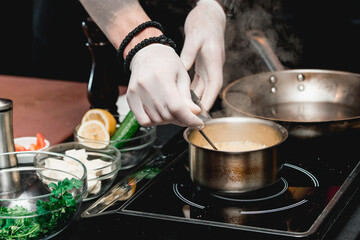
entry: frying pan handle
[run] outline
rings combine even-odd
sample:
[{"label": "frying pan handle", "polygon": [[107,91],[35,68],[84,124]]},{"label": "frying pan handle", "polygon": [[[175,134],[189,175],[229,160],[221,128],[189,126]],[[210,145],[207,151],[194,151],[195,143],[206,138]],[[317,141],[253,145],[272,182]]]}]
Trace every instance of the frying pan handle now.
[{"label": "frying pan handle", "polygon": [[252,45],[258,52],[263,59],[270,70],[271,71],[279,71],[284,70],[284,68],[277,57],[274,52],[271,48],[267,39],[265,35],[262,31],[256,30],[250,30],[246,32],[246,35],[248,39]]}]

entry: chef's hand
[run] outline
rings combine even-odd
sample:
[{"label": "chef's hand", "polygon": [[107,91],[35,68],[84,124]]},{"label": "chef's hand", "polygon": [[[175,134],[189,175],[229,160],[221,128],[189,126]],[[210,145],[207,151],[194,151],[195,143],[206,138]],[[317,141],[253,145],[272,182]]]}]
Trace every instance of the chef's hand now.
[{"label": "chef's hand", "polygon": [[139,123],[143,126],[148,126],[172,123],[181,126],[186,126],[196,128],[201,128],[204,124],[197,116],[201,111],[199,107],[192,102],[190,92],[190,78],[184,65],[180,58],[176,53],[173,48],[162,44],[152,44],[137,52],[133,58],[130,65],[131,74],[127,92],[127,99],[129,106]]},{"label": "chef's hand", "polygon": [[221,89],[223,82],[223,66],[225,59],[225,52],[224,39],[226,20],[225,14],[220,4],[213,0],[200,0],[197,5],[188,15],[186,19],[184,28],[185,34],[185,39],[184,46],[181,53],[181,58],[187,70],[189,70],[195,61],[195,75],[191,84],[191,88],[201,100],[202,104],[207,112],[211,108],[217,97]]}]

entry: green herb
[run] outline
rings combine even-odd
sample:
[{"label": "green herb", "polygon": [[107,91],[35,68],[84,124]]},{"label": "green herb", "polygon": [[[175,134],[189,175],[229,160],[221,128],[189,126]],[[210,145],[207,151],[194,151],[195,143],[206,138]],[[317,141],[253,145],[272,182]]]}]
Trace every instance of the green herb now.
[{"label": "green herb", "polygon": [[[37,239],[52,235],[64,227],[77,209],[76,199],[77,200],[79,196],[73,197],[69,191],[74,188],[79,189],[83,183],[79,180],[66,178],[62,181],[59,181],[58,184],[54,183],[50,183],[49,186],[53,195],[49,199],[49,201],[44,201],[38,200],[36,204],[37,209],[34,213],[21,206],[16,206],[12,208],[0,207],[0,232],[0,239],[4,239],[8,240],[13,239],[25,239],[23,240]],[[7,216],[12,218],[5,219]]]}]

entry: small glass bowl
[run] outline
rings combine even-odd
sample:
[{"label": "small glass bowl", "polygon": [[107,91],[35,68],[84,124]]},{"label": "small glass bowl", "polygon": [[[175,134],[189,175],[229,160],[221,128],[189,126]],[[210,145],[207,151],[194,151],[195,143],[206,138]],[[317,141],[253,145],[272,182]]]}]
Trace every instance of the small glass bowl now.
[{"label": "small glass bowl", "polygon": [[132,138],[124,140],[118,141],[106,141],[108,142],[103,141],[93,140],[82,137],[77,134],[77,131],[80,125],[80,124],[75,127],[74,132],[74,140],[78,142],[90,142],[98,144],[99,146],[108,145],[114,145],[121,143],[122,147],[118,150],[121,152],[121,160],[122,170],[131,168],[137,165],[142,162],[149,151],[153,145],[156,138],[156,127],[142,127],[136,132]]},{"label": "small glass bowl", "polygon": [[[102,149],[87,142],[68,142],[54,145],[46,149],[46,151],[60,153],[75,158],[81,162],[86,166],[87,170],[87,180],[88,190],[86,195],[84,201],[92,200],[100,196],[108,190],[113,183],[121,166],[121,154],[119,150],[114,147],[110,145],[103,146]],[[59,165],[60,168],[66,168],[66,166],[63,167]],[[93,146],[97,148],[95,148],[89,146]],[[43,161],[41,164],[45,164]]]},{"label": "small glass bowl", "polygon": [[[69,157],[69,161],[74,162],[79,169],[79,174],[75,175],[69,172],[65,171],[40,167],[28,166],[8,168],[0,170],[0,210],[0,226],[1,230],[0,239],[6,238],[7,233],[13,231],[13,237],[19,239],[48,239],[53,237],[67,227],[78,213],[82,202],[87,190],[86,175],[86,168],[82,163],[75,159]],[[68,191],[73,195],[77,205],[70,207],[66,207],[62,206],[54,210],[43,210],[39,211],[36,204],[40,201],[47,202],[51,201],[53,195],[50,188],[48,187],[49,183],[58,183],[66,178],[71,179],[73,178],[81,181],[82,185],[78,188],[74,188]],[[0,159],[11,157],[18,157],[24,154],[31,154],[35,157],[48,158],[53,158],[66,157],[63,155],[39,151],[33,151],[29,152],[16,152],[0,153]],[[61,217],[53,217],[60,213]],[[17,229],[17,231],[12,230]]]}]

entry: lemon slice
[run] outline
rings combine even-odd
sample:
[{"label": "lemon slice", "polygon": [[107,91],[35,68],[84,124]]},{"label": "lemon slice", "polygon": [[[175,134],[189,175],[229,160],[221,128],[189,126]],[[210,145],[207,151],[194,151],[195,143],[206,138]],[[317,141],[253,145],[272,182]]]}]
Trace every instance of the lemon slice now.
[{"label": "lemon slice", "polygon": [[116,120],[112,114],[108,111],[103,109],[95,108],[87,111],[82,118],[81,124],[85,123],[85,122],[93,120],[97,120],[101,122],[105,127],[105,128],[111,137],[115,131],[116,129]]},{"label": "lemon slice", "polygon": [[[88,147],[99,148],[104,147],[104,143],[101,142],[106,142],[105,147],[110,140],[110,136],[107,130],[104,125],[100,121],[96,120],[89,120],[81,124],[78,130],[78,135],[82,137],[83,139],[92,140],[96,140]],[[99,142],[94,142],[97,141]]]}]

